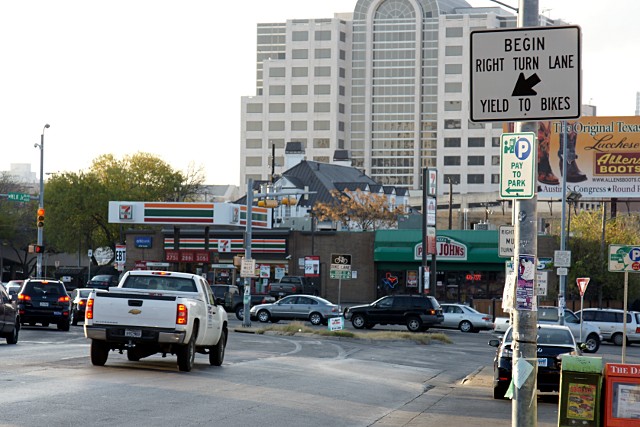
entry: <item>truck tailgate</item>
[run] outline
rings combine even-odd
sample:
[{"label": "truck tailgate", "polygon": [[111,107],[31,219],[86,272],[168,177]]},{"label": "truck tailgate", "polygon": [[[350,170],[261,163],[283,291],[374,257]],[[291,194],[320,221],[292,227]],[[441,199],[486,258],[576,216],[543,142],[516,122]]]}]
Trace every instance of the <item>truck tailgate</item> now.
[{"label": "truck tailgate", "polygon": [[95,295],[93,325],[114,325],[165,328],[176,328],[177,299],[176,295],[167,295],[143,293],[129,293],[111,292],[99,293]]}]

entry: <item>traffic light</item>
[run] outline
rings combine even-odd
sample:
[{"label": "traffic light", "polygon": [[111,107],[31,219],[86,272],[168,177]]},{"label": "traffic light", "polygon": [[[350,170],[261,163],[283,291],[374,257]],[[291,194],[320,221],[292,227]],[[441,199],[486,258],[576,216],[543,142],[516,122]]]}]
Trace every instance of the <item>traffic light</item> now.
[{"label": "traffic light", "polygon": [[44,227],[45,212],[44,208],[39,208],[37,211],[37,227],[39,228]]},{"label": "traffic light", "polygon": [[43,245],[30,244],[29,246],[28,244],[28,253],[43,254],[45,249]]},{"label": "traffic light", "polygon": [[278,204],[277,200],[271,199],[265,199],[267,200],[262,200],[258,201],[258,206],[261,207],[274,208],[278,206]]}]

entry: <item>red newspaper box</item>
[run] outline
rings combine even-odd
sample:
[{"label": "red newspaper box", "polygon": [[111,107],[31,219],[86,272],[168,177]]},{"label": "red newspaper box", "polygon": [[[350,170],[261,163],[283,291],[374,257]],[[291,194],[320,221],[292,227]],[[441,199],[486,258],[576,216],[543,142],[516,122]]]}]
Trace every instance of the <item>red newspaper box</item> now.
[{"label": "red newspaper box", "polygon": [[605,426],[616,427],[640,427],[640,365],[636,364],[623,364],[607,363],[605,366]]}]

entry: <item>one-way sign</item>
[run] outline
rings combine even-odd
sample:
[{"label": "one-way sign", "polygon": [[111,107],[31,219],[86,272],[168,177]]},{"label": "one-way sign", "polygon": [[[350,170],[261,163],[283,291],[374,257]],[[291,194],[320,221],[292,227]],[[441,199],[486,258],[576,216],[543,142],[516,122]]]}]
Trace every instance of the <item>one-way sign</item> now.
[{"label": "one-way sign", "polygon": [[567,119],[580,117],[581,103],[581,47],[580,26],[563,26],[561,27],[538,27],[497,30],[472,31],[470,41],[471,51],[470,72],[470,117],[472,121],[528,121],[548,119]]}]

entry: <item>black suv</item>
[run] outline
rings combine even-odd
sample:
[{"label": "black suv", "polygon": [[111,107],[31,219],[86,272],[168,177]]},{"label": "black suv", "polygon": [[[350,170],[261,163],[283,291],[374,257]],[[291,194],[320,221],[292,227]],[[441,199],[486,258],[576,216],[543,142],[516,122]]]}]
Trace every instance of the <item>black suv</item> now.
[{"label": "black suv", "polygon": [[411,295],[388,295],[370,304],[354,306],[347,308],[344,313],[346,321],[350,319],[356,329],[366,328],[371,329],[377,324],[385,325],[389,324],[400,325],[406,325],[409,331],[414,332],[423,331],[444,321],[443,311],[437,300],[433,296]]},{"label": "black suv", "polygon": [[59,330],[66,331],[70,330],[70,298],[62,281],[52,279],[26,279],[17,298],[17,303],[21,325],[27,324],[33,327],[37,322],[46,327],[51,323],[55,323]]}]

